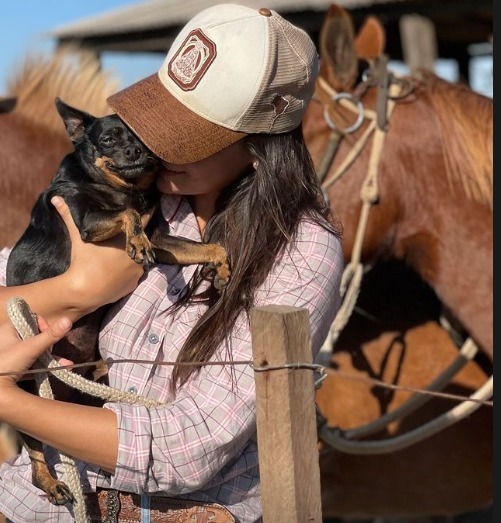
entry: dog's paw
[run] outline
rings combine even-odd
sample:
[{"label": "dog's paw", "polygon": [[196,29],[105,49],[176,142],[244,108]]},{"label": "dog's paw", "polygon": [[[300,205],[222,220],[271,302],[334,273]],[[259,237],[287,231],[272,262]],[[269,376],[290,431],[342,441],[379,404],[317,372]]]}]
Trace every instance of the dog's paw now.
[{"label": "dog's paw", "polygon": [[221,291],[227,284],[230,278],[230,269],[228,264],[225,260],[225,262],[209,263],[209,267],[215,271],[214,281],[213,283],[216,290]]},{"label": "dog's paw", "polygon": [[67,485],[61,481],[55,480],[53,484],[47,492],[48,500],[53,504],[57,506],[75,502],[75,498]]},{"label": "dog's paw", "polygon": [[228,283],[230,276],[230,268],[227,253],[225,248],[216,244],[211,244],[211,257],[212,259],[208,266],[215,271],[214,282],[214,287],[220,292]]},{"label": "dog's paw", "polygon": [[141,264],[147,266],[151,264],[155,263],[155,257],[152,245],[146,235],[140,234],[131,237],[128,239],[126,249],[129,255],[136,263]]}]

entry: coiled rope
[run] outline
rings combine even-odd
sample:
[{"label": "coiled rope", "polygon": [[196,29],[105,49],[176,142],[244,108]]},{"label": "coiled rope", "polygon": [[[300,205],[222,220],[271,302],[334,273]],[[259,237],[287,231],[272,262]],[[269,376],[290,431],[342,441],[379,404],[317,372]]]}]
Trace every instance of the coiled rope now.
[{"label": "coiled rope", "polygon": [[[162,405],[156,400],[128,392],[121,391],[102,384],[96,383],[68,370],[60,370],[51,373],[68,386],[104,400],[129,404],[140,404],[150,408]],[[6,311],[8,316],[19,335],[24,340],[31,338],[39,332],[36,317],[24,299],[17,297],[13,297],[6,302]],[[67,476],[68,486],[75,499],[74,511],[76,523],[86,523],[90,520],[87,515],[85,500],[77,468],[73,458],[61,452],[60,456]],[[54,399],[47,372],[35,375],[39,395],[44,398]],[[37,359],[36,366],[49,369],[61,367],[50,353],[46,352]]]}]

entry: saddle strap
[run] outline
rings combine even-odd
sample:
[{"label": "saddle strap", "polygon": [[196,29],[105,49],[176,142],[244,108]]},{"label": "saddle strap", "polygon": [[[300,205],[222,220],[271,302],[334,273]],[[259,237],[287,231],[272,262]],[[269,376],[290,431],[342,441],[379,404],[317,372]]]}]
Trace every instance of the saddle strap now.
[{"label": "saddle strap", "polygon": [[[208,503],[192,500],[158,496],[148,496],[149,522],[157,523],[235,523],[235,519],[227,509],[218,503]],[[142,504],[142,497],[136,494],[106,489],[99,489],[97,493],[86,494],[89,514],[91,522],[122,523],[141,523],[141,511],[145,508]]]}]

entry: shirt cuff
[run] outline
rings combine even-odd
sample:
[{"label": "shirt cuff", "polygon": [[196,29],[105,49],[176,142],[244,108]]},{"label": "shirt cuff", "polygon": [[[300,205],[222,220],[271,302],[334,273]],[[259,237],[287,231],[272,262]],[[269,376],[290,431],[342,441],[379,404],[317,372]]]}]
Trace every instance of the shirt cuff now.
[{"label": "shirt cuff", "polygon": [[117,416],[118,438],[118,451],[116,468],[111,477],[111,488],[140,494],[144,493],[148,480],[148,473],[151,457],[151,443],[152,437],[150,412],[148,408],[141,405],[126,405],[114,403],[106,403],[104,407],[114,412]]}]

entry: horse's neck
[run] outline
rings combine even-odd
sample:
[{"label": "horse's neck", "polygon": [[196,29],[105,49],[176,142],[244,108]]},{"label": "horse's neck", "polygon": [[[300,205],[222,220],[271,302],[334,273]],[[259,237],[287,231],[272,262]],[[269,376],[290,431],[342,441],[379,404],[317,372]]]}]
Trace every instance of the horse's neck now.
[{"label": "horse's neck", "polygon": [[[493,268],[492,251],[493,239],[492,216],[488,208],[463,197],[453,197],[449,196],[428,207],[423,204],[420,216],[402,223],[395,244],[396,253],[416,270],[421,276],[434,290],[439,298],[453,313],[474,339],[479,342],[485,351],[492,355],[493,343],[492,335],[493,315]],[[407,228],[410,234],[404,234]]]},{"label": "horse's neck", "polygon": [[[489,151],[492,146],[492,125],[489,101],[467,90],[432,78],[432,89],[418,93],[420,106],[414,116],[403,109],[391,124],[400,127],[400,147],[404,142],[404,136],[413,136],[407,145],[408,153],[403,153],[401,172],[395,175],[400,194],[399,200],[405,217],[398,233],[407,247],[400,249],[423,278],[435,291],[440,299],[457,317],[463,325],[488,353],[492,354],[493,263],[492,188],[492,164],[489,160]],[[477,103],[478,115],[485,124],[480,126],[477,118],[467,112]],[[387,156],[395,161],[400,156],[396,152]],[[446,95],[448,92],[455,102],[454,108]],[[414,136],[403,128],[412,126]],[[406,228],[409,232],[404,239]]]},{"label": "horse's neck", "polygon": [[6,246],[12,246],[22,233],[28,224],[31,210],[38,196],[46,187],[54,175],[63,156],[73,148],[66,133],[58,133],[51,130],[13,112],[0,116],[0,135],[2,139],[0,143],[0,201],[0,248]]},{"label": "horse's neck", "polygon": [[[443,303],[452,311],[471,334],[488,352],[492,351],[492,216],[488,201],[480,202],[460,184],[451,179],[443,150],[443,130],[437,126],[438,120],[428,97],[421,95],[398,106],[390,120],[390,127],[385,139],[378,172],[379,202],[371,208],[362,257],[366,262],[378,258],[382,253],[405,261],[433,288]],[[370,141],[344,176],[329,191],[334,211],[339,214],[345,228],[345,251],[349,259],[360,217],[361,191],[367,173],[372,151]],[[346,140],[337,155],[334,171],[352,148]]]}]

